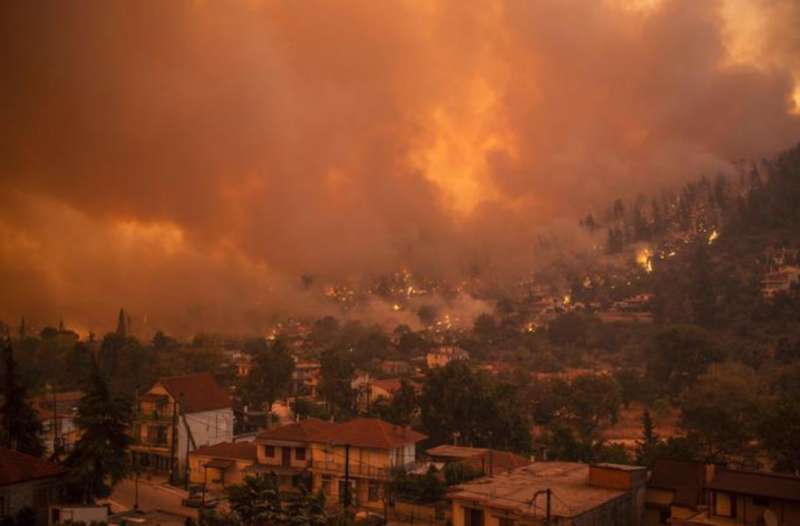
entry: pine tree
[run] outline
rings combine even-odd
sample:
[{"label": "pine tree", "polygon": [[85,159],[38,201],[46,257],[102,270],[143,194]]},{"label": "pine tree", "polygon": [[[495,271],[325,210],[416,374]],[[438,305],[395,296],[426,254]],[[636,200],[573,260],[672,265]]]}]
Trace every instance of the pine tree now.
[{"label": "pine tree", "polygon": [[128,320],[124,309],[120,309],[118,317],[118,322],[116,330],[116,335],[122,338],[127,337],[128,329]]},{"label": "pine tree", "polygon": [[3,388],[4,398],[3,404],[0,408],[0,426],[2,430],[3,446],[36,456],[40,456],[45,452],[41,437],[43,429],[35,411],[25,400],[25,387],[20,384],[10,341],[7,341],[3,353],[3,358],[5,369],[4,384]]},{"label": "pine tree", "polygon": [[84,502],[92,502],[98,498],[107,497],[114,485],[125,477],[130,472],[127,451],[130,441],[127,430],[132,420],[132,409],[130,401],[112,394],[107,383],[101,375],[95,362],[93,360],[85,393],[79,404],[76,422],[82,434],[73,451],[66,460],[66,464],[71,468],[68,483],[71,496]]},{"label": "pine tree", "polygon": [[642,440],[637,442],[636,455],[637,464],[650,466],[655,459],[654,456],[660,440],[655,431],[654,424],[649,409],[645,409],[642,418],[642,423],[643,427],[642,434]]}]

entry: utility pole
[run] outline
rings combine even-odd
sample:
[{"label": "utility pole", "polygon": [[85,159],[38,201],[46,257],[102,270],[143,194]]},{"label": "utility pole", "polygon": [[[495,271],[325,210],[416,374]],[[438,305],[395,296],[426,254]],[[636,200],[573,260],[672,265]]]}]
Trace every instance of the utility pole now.
[{"label": "utility pole", "polygon": [[170,484],[175,484],[176,458],[177,425],[177,401],[173,399],[171,444],[170,451],[170,477],[169,475]]},{"label": "utility pole", "polygon": [[546,524],[549,526],[551,522],[551,493],[552,493],[550,488],[546,488]]},{"label": "utility pole", "polygon": [[350,477],[349,464],[350,448],[350,444],[345,444],[345,464],[344,495],[344,503],[343,505],[346,513],[350,503]]},{"label": "utility pole", "polygon": [[55,387],[51,385],[51,389],[53,408],[53,452],[54,458],[58,459],[59,432],[57,408],[57,399],[55,391]]},{"label": "utility pole", "polygon": [[138,482],[139,478],[139,469],[138,465],[134,466],[135,486],[135,500],[133,508],[137,512],[139,509],[139,486]]},{"label": "utility pole", "polygon": [[549,488],[535,492],[530,502],[530,506],[535,506],[535,502],[538,496],[545,494],[546,498],[545,519],[544,526],[551,526],[551,498],[552,492],[550,488]]}]

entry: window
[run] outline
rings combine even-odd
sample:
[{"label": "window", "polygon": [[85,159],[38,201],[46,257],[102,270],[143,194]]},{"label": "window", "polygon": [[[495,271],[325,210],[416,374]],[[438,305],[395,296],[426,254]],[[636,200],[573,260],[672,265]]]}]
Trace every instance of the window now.
[{"label": "window", "polygon": [[484,526],[484,515],[483,510],[477,509],[468,508],[464,508],[465,526]]},{"label": "window", "polygon": [[265,446],[264,453],[265,451],[265,456],[268,458],[274,458],[275,456],[275,447],[273,446]]},{"label": "window", "polygon": [[375,502],[380,500],[380,485],[378,482],[370,481],[368,487],[368,500],[371,502]]},{"label": "window", "polygon": [[770,499],[766,497],[755,496],[752,498],[753,504],[754,506],[765,507],[769,507],[770,503]]},{"label": "window", "polygon": [[715,515],[725,517],[736,517],[736,501],[735,496],[727,493],[719,492],[714,493],[715,501]]},{"label": "window", "polygon": [[322,478],[321,486],[322,492],[326,495],[330,495],[332,487],[331,478],[329,475],[323,475]]},{"label": "window", "polygon": [[296,460],[301,461],[307,460],[306,459],[306,448],[296,448]]}]

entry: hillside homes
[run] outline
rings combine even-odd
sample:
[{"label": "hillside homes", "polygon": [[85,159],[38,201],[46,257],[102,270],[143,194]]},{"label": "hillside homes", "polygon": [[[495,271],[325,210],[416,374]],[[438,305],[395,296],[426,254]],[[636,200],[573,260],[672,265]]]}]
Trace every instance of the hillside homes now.
[{"label": "hillside homes", "polygon": [[445,366],[452,361],[459,360],[469,360],[469,353],[465,350],[459,347],[451,346],[444,346],[431,351],[426,356],[426,364],[429,369]]},{"label": "hillside homes", "polygon": [[137,417],[132,431],[134,444],[131,448],[134,462],[143,467],[181,477],[188,469],[188,457],[190,452],[204,446],[233,441],[233,416],[232,403],[228,394],[216,381],[210,373],[200,373],[190,375],[162,378],[158,380],[137,399]]}]

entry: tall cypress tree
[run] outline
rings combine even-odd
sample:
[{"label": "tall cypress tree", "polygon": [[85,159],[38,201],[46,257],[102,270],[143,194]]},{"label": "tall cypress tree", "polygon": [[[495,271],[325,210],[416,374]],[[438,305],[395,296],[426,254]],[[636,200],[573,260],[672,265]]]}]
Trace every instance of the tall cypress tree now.
[{"label": "tall cypress tree", "polygon": [[79,402],[76,423],[83,433],[65,463],[70,467],[69,488],[71,496],[84,502],[92,502],[98,498],[107,497],[115,484],[121,480],[129,473],[128,450],[130,439],[126,431],[132,420],[132,406],[129,400],[113,395],[93,359],[84,397]]},{"label": "tall cypress tree", "polygon": [[26,388],[19,382],[16,363],[13,356],[13,351],[10,341],[7,341],[3,351],[4,373],[5,371],[3,389],[4,399],[3,404],[0,408],[0,425],[2,432],[3,446],[36,456],[41,456],[44,452],[44,447],[42,441],[42,425],[34,409],[27,403],[25,395]]}]

